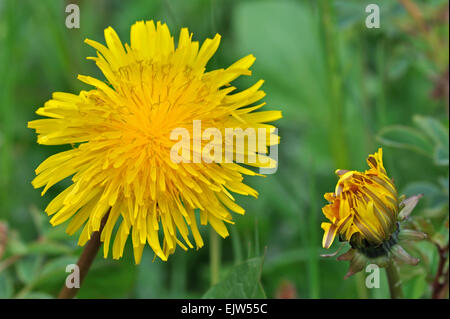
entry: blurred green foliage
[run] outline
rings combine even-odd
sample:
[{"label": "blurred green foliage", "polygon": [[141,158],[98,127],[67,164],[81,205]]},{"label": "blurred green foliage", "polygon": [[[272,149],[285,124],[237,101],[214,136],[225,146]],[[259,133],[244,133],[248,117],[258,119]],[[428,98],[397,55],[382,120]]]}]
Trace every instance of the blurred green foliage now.
[{"label": "blurred green foliage", "polygon": [[[82,42],[87,37],[103,43],[103,29],[112,25],[125,43],[129,41],[129,28],[137,20],[160,20],[167,23],[176,39],[181,27],[188,27],[200,41],[217,33],[222,34],[222,43],[208,68],[224,67],[252,52],[256,57],[252,77],[236,80],[236,86],[243,89],[262,77],[268,108],[283,110],[284,118],[276,123],[281,137],[278,172],[265,178],[248,178],[249,184],[260,192],[259,199],[237,198],[247,212],[245,216],[237,216],[229,238],[222,240],[220,278],[226,280],[210,289],[208,228],[201,229],[207,246],[199,251],[178,249],[168,262],[154,261],[152,252],[147,248],[139,267],[133,264],[131,247],[126,248],[125,257],[119,261],[97,258],[79,293],[79,298],[181,298],[210,297],[275,297],[283,295],[284,283],[289,282],[299,298],[353,298],[357,297],[388,298],[386,279],[382,277],[381,288],[366,291],[355,276],[345,281],[346,263],[319,257],[321,253],[323,193],[333,190],[337,178],[332,174],[336,168],[364,170],[366,156],[384,146],[385,165],[400,191],[408,195],[424,193],[425,197],[413,214],[417,216],[413,223],[430,234],[430,240],[410,249],[423,260],[418,267],[402,267],[405,295],[409,298],[429,298],[438,262],[436,243],[448,243],[448,2],[439,0],[379,1],[381,12],[381,29],[367,29],[364,24],[366,5],[375,1],[344,0],[262,1],[213,0],[119,1],[0,0],[0,298],[53,298],[66,278],[65,265],[75,262],[82,249],[76,245],[76,236],[70,238],[64,232],[64,226],[52,228],[43,211],[47,203],[70,182],[66,181],[55,186],[43,197],[30,184],[38,164],[48,156],[69,147],[65,146],[38,146],[33,131],[27,129],[27,122],[38,117],[33,113],[56,91],[77,92],[88,87],[75,79],[78,73],[103,78],[92,62],[84,59],[96,53]],[[65,6],[73,1],[80,5],[81,29],[65,28]],[[403,5],[414,3],[421,15],[412,14]]]}]

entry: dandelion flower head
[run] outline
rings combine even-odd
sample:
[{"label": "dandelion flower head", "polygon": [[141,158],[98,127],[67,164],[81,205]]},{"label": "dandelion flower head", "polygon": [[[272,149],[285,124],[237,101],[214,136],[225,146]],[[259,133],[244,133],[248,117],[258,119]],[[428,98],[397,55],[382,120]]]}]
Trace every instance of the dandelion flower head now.
[{"label": "dandelion flower head", "polygon": [[[216,127],[221,130],[231,127],[267,129],[271,138],[274,126],[266,123],[282,118],[280,111],[259,111],[264,103],[255,104],[266,95],[261,89],[262,79],[240,93],[231,93],[236,89],[229,83],[242,75],[251,75],[250,68],[255,59],[252,54],[244,57],[227,68],[206,72],[206,65],[219,47],[220,35],[207,39],[200,46],[185,27],[181,29],[177,46],[166,24],[140,21],[131,26],[130,43],[123,45],[115,31],[110,27],[105,30],[106,46],[88,39],[84,41],[97,50],[97,56],[88,58],[94,61],[105,76],[106,81],[87,76],[78,76],[79,80],[92,86],[91,90],[76,94],[57,92],[36,113],[47,118],[31,121],[28,126],[36,130],[39,144],[52,145],[72,144],[72,149],[50,156],[36,168],[36,176],[32,183],[35,188],[44,187],[42,195],[51,187],[65,178],[71,177],[72,183],[49,203],[45,210],[54,226],[68,221],[67,232],[73,234],[82,228],[78,243],[83,246],[94,232],[101,230],[101,222],[106,220],[100,237],[106,259],[112,241],[112,255],[115,260],[122,257],[127,238],[131,236],[136,264],[140,262],[144,247],[147,243],[158,257],[165,261],[178,245],[184,249],[193,248],[192,237],[197,248],[204,246],[198,224],[209,224],[223,237],[229,235],[225,223],[233,223],[230,211],[243,215],[244,209],[236,203],[233,193],[257,197],[258,193],[243,182],[244,175],[259,175],[255,172],[237,163],[174,163],[170,158],[170,149],[174,142],[170,138],[170,131],[181,126],[192,132],[193,120],[201,120],[203,127]],[[264,148],[278,143],[278,136],[274,139],[268,138]],[[257,162],[249,165],[257,167],[264,164]]]}]

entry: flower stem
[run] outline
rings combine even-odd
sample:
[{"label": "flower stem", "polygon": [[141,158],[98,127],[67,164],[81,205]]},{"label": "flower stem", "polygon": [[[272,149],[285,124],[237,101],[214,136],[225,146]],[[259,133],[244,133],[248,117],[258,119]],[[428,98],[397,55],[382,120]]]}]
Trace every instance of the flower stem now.
[{"label": "flower stem", "polygon": [[401,299],[403,298],[403,294],[399,273],[396,266],[394,262],[390,262],[386,269],[387,276],[389,287],[391,298],[392,299]]},{"label": "flower stem", "polygon": [[71,299],[75,297],[78,292],[83,281],[89,271],[91,265],[97,254],[101,244],[100,235],[107,220],[109,213],[109,211],[103,218],[101,223],[100,230],[92,233],[91,238],[86,245],[77,263],[79,270],[79,277],[80,275],[79,284],[79,288],[75,287],[71,288],[67,287],[65,282],[58,296],[58,299]]},{"label": "flower stem", "polygon": [[436,244],[438,251],[439,261],[438,268],[436,273],[435,278],[432,284],[432,299],[445,299],[448,294],[449,276],[449,269],[445,270],[445,265],[448,258],[449,250],[449,243],[444,247],[440,247],[440,245]]},{"label": "flower stem", "polygon": [[218,283],[219,279],[220,265],[220,255],[221,257],[219,235],[213,230],[215,229],[211,229],[210,236],[210,260],[211,282],[211,286],[212,286]]},{"label": "flower stem", "polygon": [[364,273],[360,272],[359,272],[355,274],[356,285],[357,289],[357,294],[359,299],[368,299],[369,297],[368,291],[366,287]]}]

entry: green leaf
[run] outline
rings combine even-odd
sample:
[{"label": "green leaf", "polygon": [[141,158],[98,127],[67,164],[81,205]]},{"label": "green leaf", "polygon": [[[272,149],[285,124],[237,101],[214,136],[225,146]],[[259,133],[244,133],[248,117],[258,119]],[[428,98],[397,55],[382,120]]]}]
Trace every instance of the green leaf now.
[{"label": "green leaf", "polygon": [[443,210],[448,203],[448,189],[446,189],[444,185],[436,185],[427,181],[417,181],[419,182],[410,183],[404,188],[402,193],[408,196],[412,196],[415,194],[424,194],[423,200],[427,203],[424,205],[426,211],[431,213],[436,212]]},{"label": "green leaf", "polygon": [[0,299],[4,299],[11,298],[13,294],[13,282],[8,272],[4,272],[0,273]]},{"label": "green leaf", "polygon": [[123,298],[128,297],[135,283],[139,265],[135,265],[131,258],[133,258],[132,254],[129,254],[120,260],[114,260],[110,259],[104,260],[102,255],[98,257],[82,284],[78,296],[80,298]]},{"label": "green leaf", "polygon": [[19,278],[24,284],[28,284],[32,282],[37,276],[40,270],[42,264],[43,258],[42,256],[37,256],[31,255],[23,258],[17,263],[17,274]]},{"label": "green leaf", "polygon": [[48,277],[52,277],[56,275],[61,274],[67,275],[65,272],[67,265],[72,264],[76,264],[77,260],[77,257],[73,256],[64,256],[52,260],[48,262],[43,266],[38,278],[40,280],[44,280],[48,278]]},{"label": "green leaf", "polygon": [[448,166],[449,164],[449,150],[448,146],[438,145],[435,150],[434,154],[434,158],[435,162],[437,165]]},{"label": "green leaf", "polygon": [[64,256],[62,257],[55,258],[45,263],[35,279],[33,285],[34,289],[39,289],[39,291],[44,291],[47,293],[57,293],[64,283],[66,277],[70,274],[65,272],[67,265],[76,263],[78,258],[74,256]]},{"label": "green leaf", "polygon": [[68,254],[72,252],[72,248],[68,246],[59,243],[47,241],[43,241],[41,242],[33,242],[28,245],[27,249],[28,253],[35,254],[56,255]]},{"label": "green leaf", "polygon": [[449,134],[447,129],[437,120],[433,118],[417,115],[416,114],[413,118],[414,123],[424,131],[433,141],[436,144],[447,146],[448,150],[449,138]]},{"label": "green leaf", "polygon": [[377,137],[378,141],[387,146],[399,148],[412,150],[427,156],[431,156],[434,150],[433,146],[423,133],[415,129],[405,126],[397,125],[384,127],[379,133]]},{"label": "green leaf", "polygon": [[434,143],[435,145],[435,149],[433,153],[435,162],[438,165],[449,166],[449,133],[447,129],[437,120],[433,118],[424,116],[416,115],[413,120],[417,126],[421,128]]},{"label": "green leaf", "polygon": [[417,276],[417,277],[414,281],[411,291],[410,296],[410,298],[414,299],[418,299],[421,298],[426,290],[427,284],[426,278],[426,274],[424,274]]},{"label": "green leaf", "polygon": [[249,299],[256,298],[266,298],[265,293],[260,281],[261,273],[264,258],[258,257],[257,258],[253,258],[246,261],[233,267],[224,279],[207,291],[203,297],[208,299],[213,298],[226,298],[224,299],[235,298]]},{"label": "green leaf", "polygon": [[8,239],[8,249],[11,255],[21,255],[26,254],[27,250],[26,244],[23,242],[19,235],[15,230],[14,232],[12,232]]}]

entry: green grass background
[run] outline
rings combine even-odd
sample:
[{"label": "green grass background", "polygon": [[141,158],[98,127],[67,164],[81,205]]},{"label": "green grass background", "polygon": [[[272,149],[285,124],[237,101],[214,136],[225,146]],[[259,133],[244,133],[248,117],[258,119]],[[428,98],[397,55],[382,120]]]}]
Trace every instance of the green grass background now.
[{"label": "green grass background", "polygon": [[[433,226],[440,236],[447,236],[444,223],[448,218],[448,147],[446,165],[438,162],[428,149],[434,147],[433,139],[423,135],[414,120],[415,115],[431,117],[443,128],[448,141],[448,97],[432,97],[439,82],[448,88],[448,1],[415,1],[428,25],[425,32],[397,0],[375,1],[260,1],[214,0],[118,1],[0,0],[0,222],[8,228],[8,241],[0,260],[0,298],[48,298],[55,297],[65,278],[65,265],[75,262],[82,249],[76,246],[76,238],[65,235],[63,226],[51,228],[43,211],[47,203],[70,182],[64,181],[54,187],[43,197],[30,184],[38,164],[47,157],[69,147],[37,145],[34,131],[27,128],[28,121],[38,118],[34,113],[55,91],[78,92],[89,87],[76,80],[78,73],[103,78],[92,61],[84,59],[96,53],[82,41],[88,38],[104,43],[103,29],[113,26],[124,43],[129,41],[129,28],[137,20],[160,20],[167,23],[176,40],[181,27],[188,27],[198,42],[221,33],[223,41],[207,69],[227,66],[247,54],[256,55],[252,77],[237,80],[235,85],[242,90],[261,78],[265,80],[267,109],[282,109],[284,117],[276,123],[281,137],[278,172],[265,178],[248,178],[248,183],[260,192],[259,200],[239,197],[239,202],[247,211],[245,216],[235,216],[236,225],[229,227],[231,236],[220,241],[221,253],[220,278],[226,278],[234,271],[238,273],[236,281],[258,281],[252,267],[243,269],[241,263],[264,255],[260,281],[267,297],[292,296],[300,298],[385,298],[389,296],[383,271],[380,289],[366,290],[361,284],[362,276],[343,280],[348,264],[319,257],[324,251],[321,247],[323,194],[335,188],[335,168],[365,170],[367,155],[383,145],[386,167],[402,193],[423,192],[427,195],[414,213]],[[209,228],[203,226],[202,233],[207,245],[199,251],[178,249],[168,262],[153,261],[153,253],[146,247],[141,265],[135,267],[129,240],[124,258],[119,261],[97,258],[79,294],[82,298],[193,298],[203,296],[210,287]],[[433,245],[425,243],[419,246],[424,259],[419,267],[402,267],[406,296],[410,298],[429,298],[429,284],[436,269],[436,252]],[[366,17],[365,6],[370,3],[379,3],[381,10],[381,29],[367,29],[363,23]],[[81,29],[65,28],[65,5],[77,2],[81,12]],[[395,130],[398,125],[409,130]]]}]

